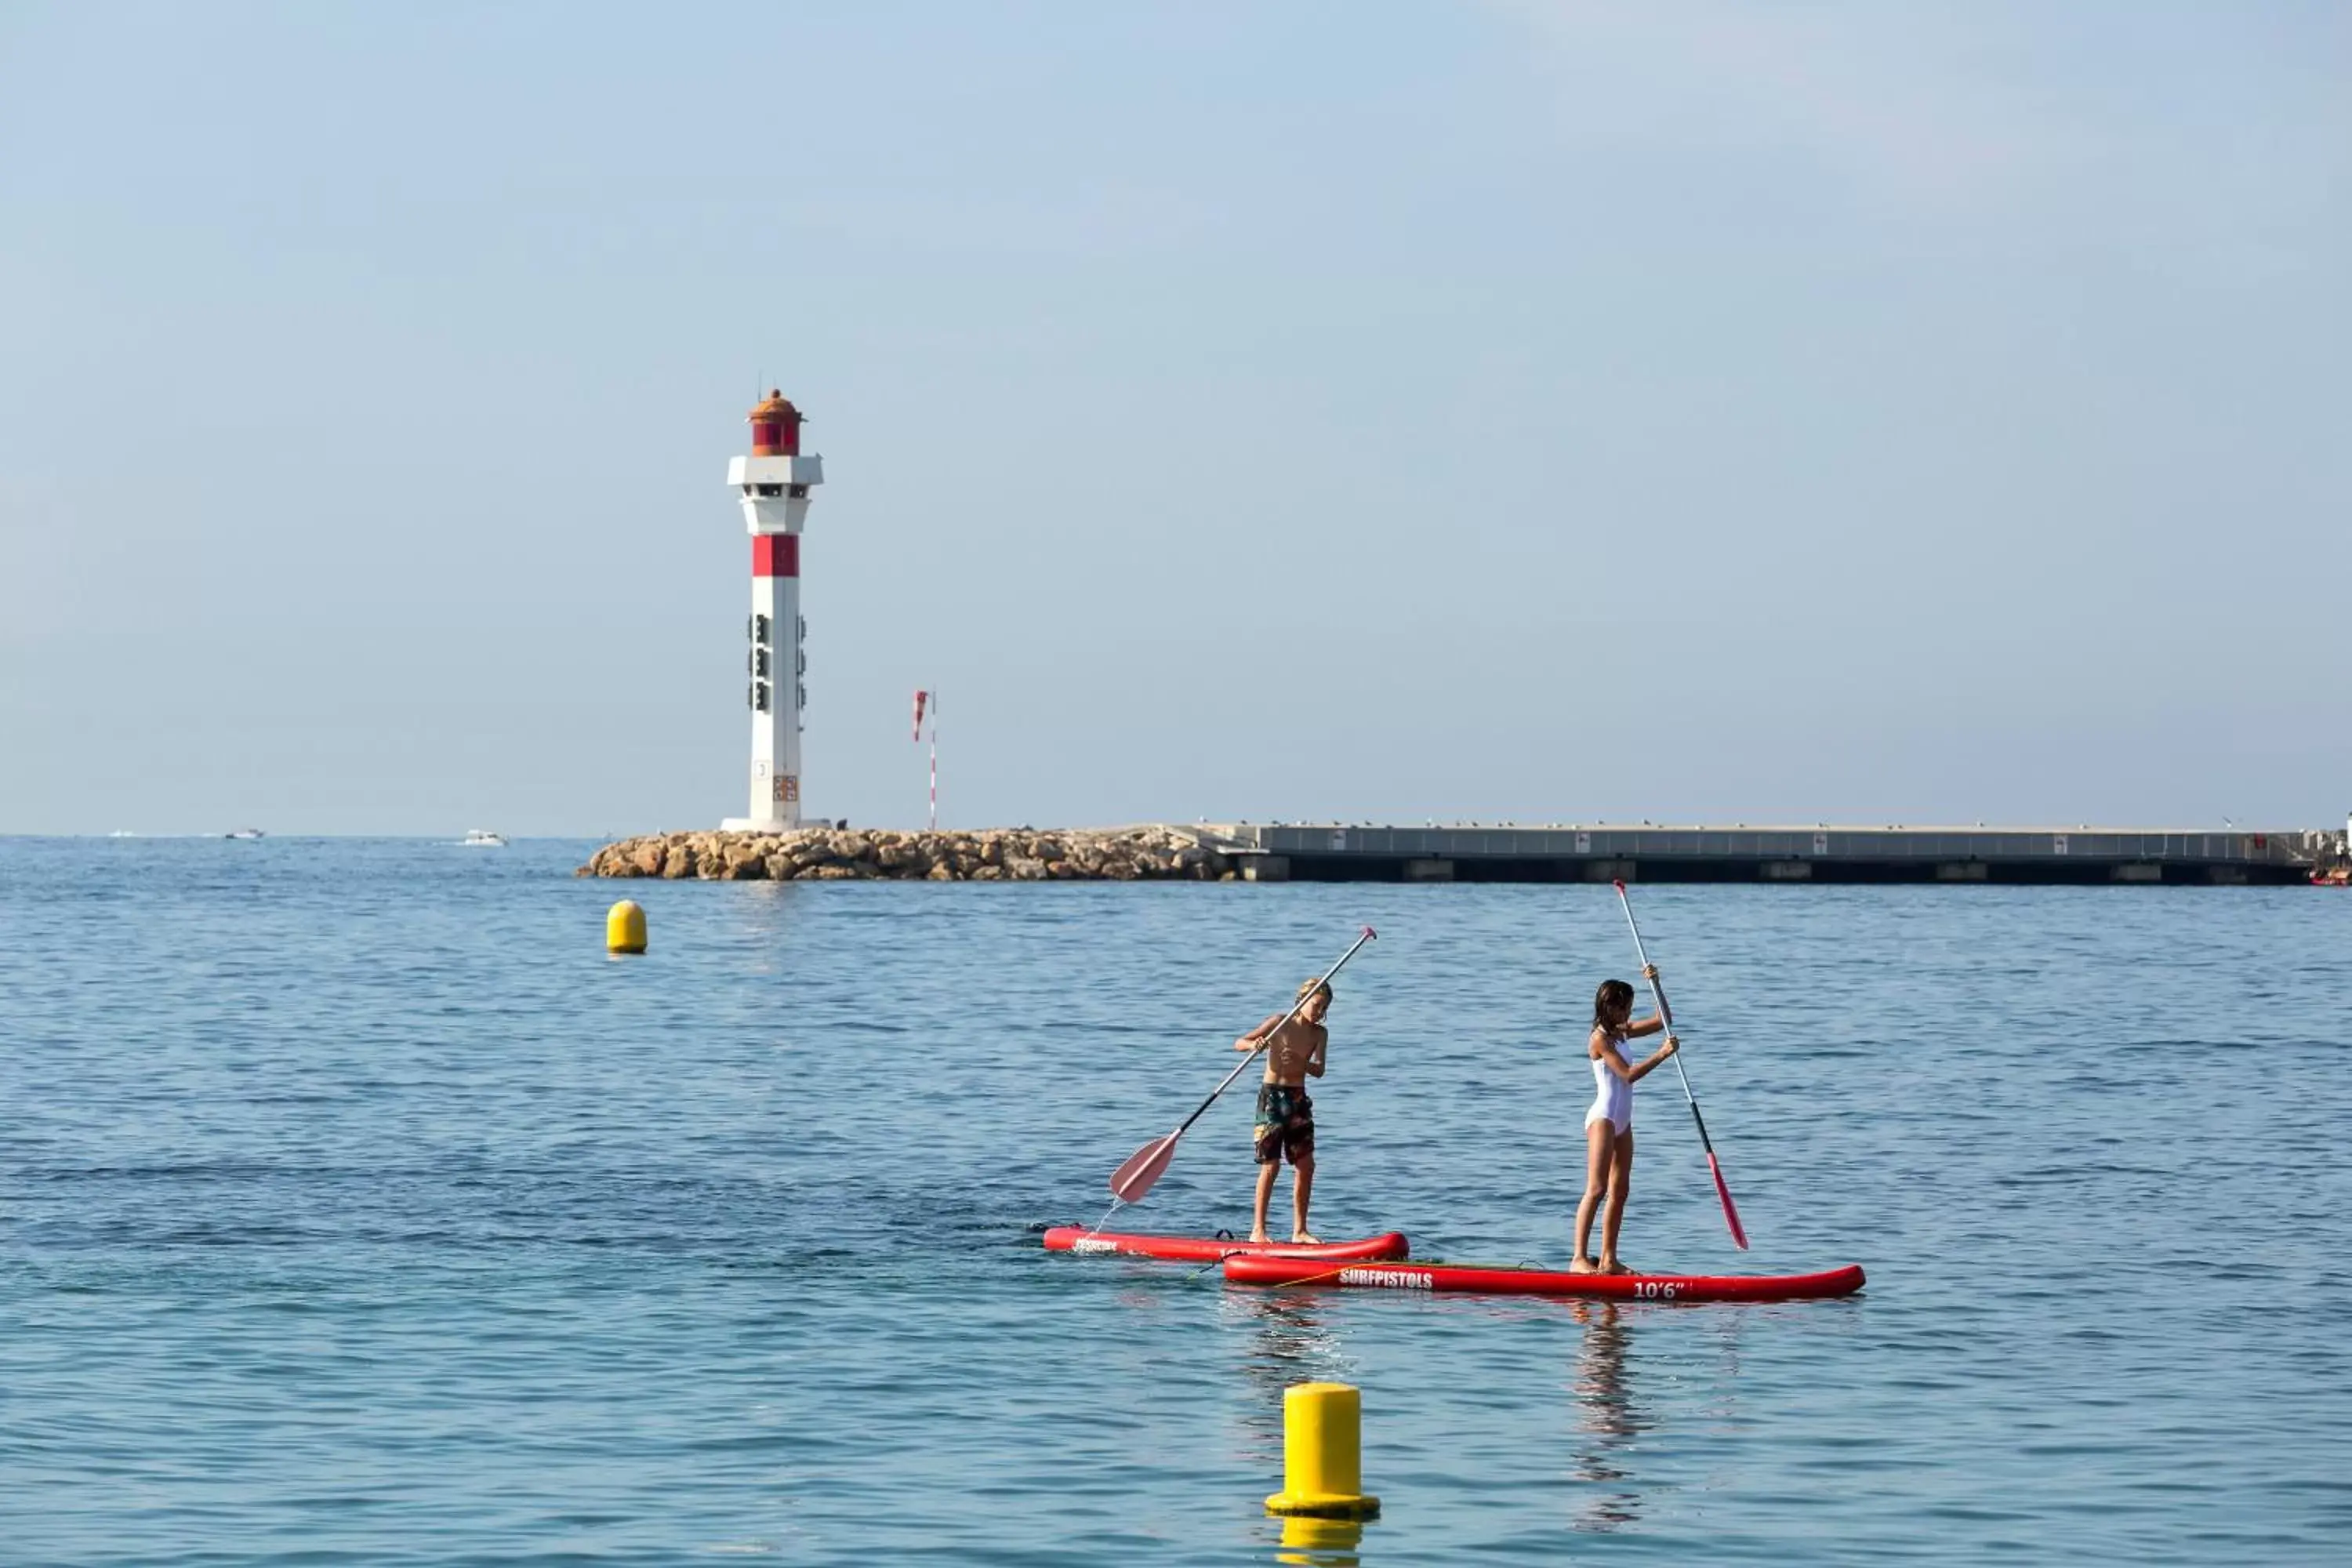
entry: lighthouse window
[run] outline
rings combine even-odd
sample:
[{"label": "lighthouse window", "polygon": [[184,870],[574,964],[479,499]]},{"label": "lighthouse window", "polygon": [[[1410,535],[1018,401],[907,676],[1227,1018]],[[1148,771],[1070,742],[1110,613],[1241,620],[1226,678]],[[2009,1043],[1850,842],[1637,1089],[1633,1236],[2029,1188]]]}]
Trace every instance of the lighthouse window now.
[{"label": "lighthouse window", "polygon": [[757,495],[765,498],[772,498],[782,495],[783,487],[777,484],[763,483],[756,486]]},{"label": "lighthouse window", "polygon": [[766,615],[755,615],[752,618],[752,638],[755,642],[765,645],[771,640],[771,620]]},{"label": "lighthouse window", "polygon": [[751,705],[756,711],[765,712],[771,710],[771,687],[766,681],[754,681],[751,689]]},{"label": "lighthouse window", "polygon": [[758,677],[764,678],[770,673],[770,654],[768,649],[763,647],[753,649],[753,674]]}]

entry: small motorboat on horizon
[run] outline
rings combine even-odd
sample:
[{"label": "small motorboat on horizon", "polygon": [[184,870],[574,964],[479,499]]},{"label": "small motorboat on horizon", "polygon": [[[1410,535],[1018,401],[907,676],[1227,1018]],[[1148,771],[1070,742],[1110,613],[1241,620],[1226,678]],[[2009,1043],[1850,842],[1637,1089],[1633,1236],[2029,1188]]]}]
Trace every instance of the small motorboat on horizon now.
[{"label": "small motorboat on horizon", "polygon": [[227,839],[257,840],[265,837],[264,830],[253,827],[244,827],[231,830],[223,836]]},{"label": "small motorboat on horizon", "polygon": [[493,831],[477,828],[468,830],[461,843],[462,847],[505,847],[508,842],[502,836]]}]

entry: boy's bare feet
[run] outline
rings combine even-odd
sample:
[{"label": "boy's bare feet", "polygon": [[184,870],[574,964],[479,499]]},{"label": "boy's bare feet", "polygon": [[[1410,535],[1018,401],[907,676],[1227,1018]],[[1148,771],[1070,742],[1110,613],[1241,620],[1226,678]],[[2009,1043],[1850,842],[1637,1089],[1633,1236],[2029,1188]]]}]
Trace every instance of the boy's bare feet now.
[{"label": "boy's bare feet", "polygon": [[1291,1241],[1293,1245],[1319,1245],[1320,1238],[1302,1229],[1294,1232]]},{"label": "boy's bare feet", "polygon": [[1605,1258],[1599,1263],[1597,1271],[1607,1275],[1626,1276],[1637,1273],[1614,1258]]},{"label": "boy's bare feet", "polygon": [[1570,1263],[1569,1272],[1578,1274],[1597,1273],[1601,1271],[1595,1260],[1587,1256],[1579,1256]]},{"label": "boy's bare feet", "polygon": [[1257,1245],[1262,1245],[1270,1243],[1270,1238],[1266,1232],[1262,1227],[1253,1231],[1248,1239],[1251,1244]]}]

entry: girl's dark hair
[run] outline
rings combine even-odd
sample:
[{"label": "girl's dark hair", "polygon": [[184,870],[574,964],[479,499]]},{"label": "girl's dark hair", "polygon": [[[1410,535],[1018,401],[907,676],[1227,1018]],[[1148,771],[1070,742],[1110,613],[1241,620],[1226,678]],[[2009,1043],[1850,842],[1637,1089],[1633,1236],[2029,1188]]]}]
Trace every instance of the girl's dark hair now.
[{"label": "girl's dark hair", "polygon": [[1601,984],[1596,992],[1594,1002],[1593,1027],[1610,1031],[1609,1015],[1619,1009],[1629,1009],[1634,998],[1634,992],[1630,983],[1612,978]]}]

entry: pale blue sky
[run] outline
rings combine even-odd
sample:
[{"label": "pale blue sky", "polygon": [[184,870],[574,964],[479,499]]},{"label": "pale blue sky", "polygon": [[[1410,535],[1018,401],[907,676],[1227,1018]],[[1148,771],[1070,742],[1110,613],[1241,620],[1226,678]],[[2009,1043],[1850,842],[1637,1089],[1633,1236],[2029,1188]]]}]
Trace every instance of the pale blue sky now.
[{"label": "pale blue sky", "polygon": [[866,824],[919,821],[925,776],[906,721],[915,685],[943,689],[946,818],[959,825],[1250,817],[2330,823],[2352,802],[2346,365],[2352,347],[2352,7],[2284,4],[1088,5],[8,5],[0,11],[0,831],[620,831],[711,824],[743,808],[746,544],[723,471],[761,376],[802,403],[828,469],[805,542],[810,805]]}]

